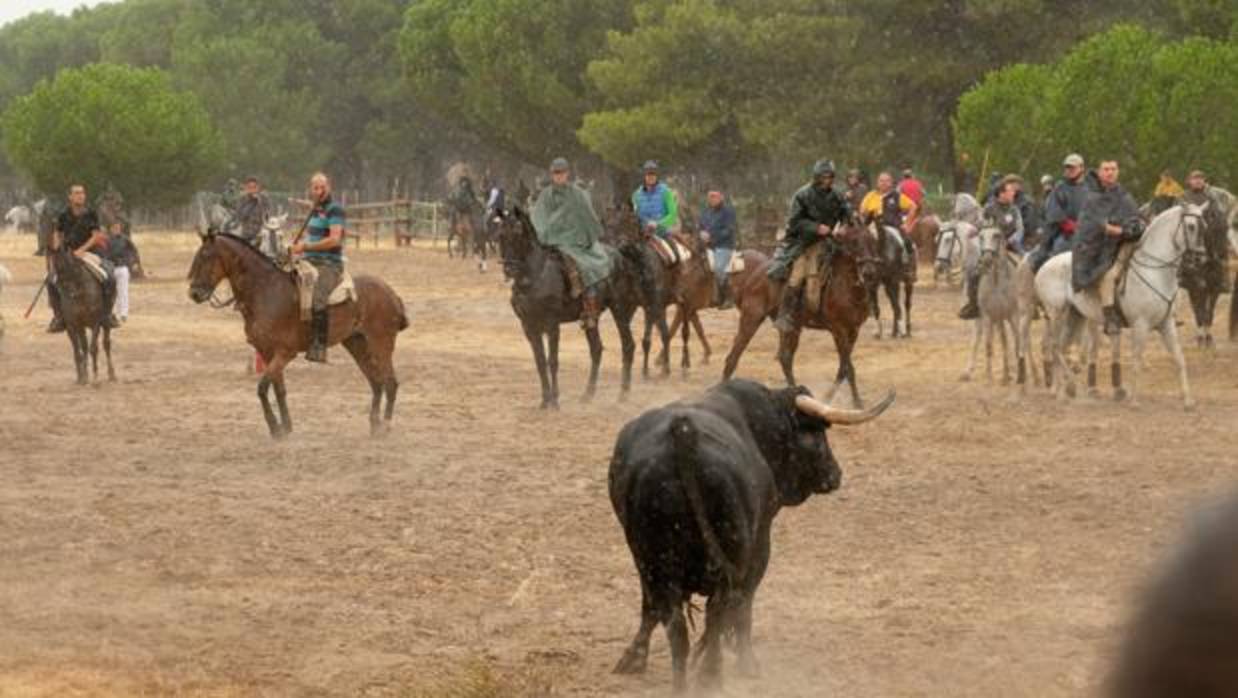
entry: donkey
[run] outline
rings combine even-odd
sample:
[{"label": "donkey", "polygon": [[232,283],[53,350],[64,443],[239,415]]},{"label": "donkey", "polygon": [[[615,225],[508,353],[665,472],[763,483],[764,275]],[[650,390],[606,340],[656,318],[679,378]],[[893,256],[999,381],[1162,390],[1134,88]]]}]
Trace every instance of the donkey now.
[{"label": "donkey", "polygon": [[[1195,402],[1190,390],[1185,360],[1178,338],[1174,310],[1179,284],[1178,280],[1179,268],[1185,254],[1203,252],[1202,207],[1190,205],[1178,205],[1166,210],[1153,219],[1139,241],[1121,281],[1118,301],[1121,312],[1133,330],[1134,374],[1129,393],[1121,384],[1120,335],[1112,338],[1111,378],[1115,399],[1136,401],[1136,389],[1148,332],[1153,329],[1158,332],[1177,369],[1184,408],[1193,410]],[[1035,283],[1038,297],[1050,315],[1055,328],[1054,357],[1055,389],[1060,400],[1074,393],[1073,376],[1066,363],[1066,351],[1086,321],[1100,324],[1102,315],[1098,296],[1093,292],[1080,293],[1073,290],[1071,276],[1072,253],[1063,253],[1047,261],[1036,274]]]}]

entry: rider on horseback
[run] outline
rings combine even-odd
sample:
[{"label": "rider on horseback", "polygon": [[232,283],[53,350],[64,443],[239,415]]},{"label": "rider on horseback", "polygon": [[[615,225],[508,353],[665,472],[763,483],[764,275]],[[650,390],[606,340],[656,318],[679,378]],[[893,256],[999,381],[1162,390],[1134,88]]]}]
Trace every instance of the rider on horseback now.
[{"label": "rider on horseback", "polygon": [[[837,247],[831,236],[836,227],[850,219],[851,211],[844,198],[833,187],[835,167],[831,160],[822,159],[813,164],[812,181],[799,189],[793,197],[784,236],[777,249],[767,275],[772,281],[787,281],[794,263],[811,245],[823,240],[826,246],[824,263],[828,269],[829,261]],[[781,332],[792,332],[803,301],[800,287],[789,284],[783,293],[778,316],[775,325]]]},{"label": "rider on horseback", "polygon": [[262,190],[261,184],[255,176],[248,176],[244,182],[244,194],[237,203],[234,214],[234,221],[239,227],[239,236],[255,246],[260,244],[261,234],[266,223],[271,214],[271,207],[268,197]]},{"label": "rider on horseback", "polygon": [[1228,253],[1227,223],[1225,215],[1225,206],[1215,194],[1210,190],[1205,173],[1200,170],[1193,170],[1187,178],[1187,188],[1182,194],[1178,202],[1199,206],[1205,206],[1203,217],[1203,236],[1208,255],[1204,268],[1205,280],[1209,287],[1222,292],[1229,292],[1229,280],[1225,272]]},{"label": "rider on horseback", "polygon": [[[1001,186],[996,197],[992,199],[983,211],[983,226],[998,228],[1006,240],[1009,248],[1021,254],[1023,250],[1022,240],[1025,232],[1021,213],[1015,201],[1017,187],[1014,181],[1006,181]],[[979,318],[978,290],[981,271],[977,264],[975,268],[969,270],[966,281],[968,299],[966,304],[959,312],[959,318],[966,320]]]},{"label": "rider on horseback", "polygon": [[905,256],[904,261],[914,265],[914,248],[910,233],[914,228],[918,215],[919,207],[912,198],[895,188],[892,175],[888,172],[881,172],[878,177],[876,190],[868,193],[861,202],[860,213],[865,221],[877,221],[882,228],[891,229],[900,236]]},{"label": "rider on horseback", "polygon": [[588,193],[568,181],[570,168],[566,158],[559,157],[551,163],[551,183],[538,194],[532,213],[532,221],[539,241],[558,250],[563,259],[572,298],[582,298],[581,323],[587,329],[596,327],[601,308],[597,286],[609,277],[614,263],[599,242],[603,227],[594,210]]},{"label": "rider on horseback", "polygon": [[1087,195],[1087,188],[1084,182],[1085,162],[1079,154],[1069,154],[1063,162],[1064,176],[1056,185],[1044,202],[1044,218],[1045,238],[1033,254],[1032,267],[1036,272],[1051,257],[1072,249],[1082,207]]},{"label": "rider on horseback", "polygon": [[1135,243],[1143,233],[1144,225],[1133,198],[1118,184],[1119,166],[1116,160],[1105,160],[1100,163],[1099,170],[1087,176],[1089,191],[1081,212],[1072,258],[1072,284],[1076,292],[1091,288],[1098,292],[1104,316],[1104,332],[1111,337],[1120,333],[1121,321],[1116,304],[1116,288],[1122,272],[1135,249]]},{"label": "rider on horseback", "polygon": [[[89,253],[104,253],[108,246],[107,236],[102,231],[96,212],[87,206],[87,195],[84,185],[74,183],[69,190],[69,205],[57,218],[54,231],[61,235],[61,244],[67,246],[78,259]],[[103,263],[102,268],[108,273],[102,283],[103,314],[102,322],[110,328],[116,328],[120,326],[112,310],[116,295],[115,279],[110,270],[110,263]],[[65,328],[61,310],[61,300],[58,288],[54,281],[47,285],[49,303],[54,314],[47,331],[51,333],[63,332]]]},{"label": "rider on horseback", "polygon": [[326,174],[319,172],[312,176],[310,183],[313,207],[306,226],[306,240],[296,242],[291,248],[292,254],[301,254],[318,272],[312,298],[310,347],[306,353],[306,360],[326,363],[329,327],[328,323],[329,315],[328,301],[331,293],[340,282],[343,272],[343,254],[345,215],[344,207],[332,199],[330,181]]},{"label": "rider on horseback", "polygon": [[659,181],[659,167],[655,161],[649,160],[643,166],[644,182],[632,195],[632,205],[640,220],[641,226],[648,234],[655,235],[668,243],[676,262],[678,261],[678,253],[671,239],[671,234],[679,229],[678,203],[674,193],[666,184]]}]

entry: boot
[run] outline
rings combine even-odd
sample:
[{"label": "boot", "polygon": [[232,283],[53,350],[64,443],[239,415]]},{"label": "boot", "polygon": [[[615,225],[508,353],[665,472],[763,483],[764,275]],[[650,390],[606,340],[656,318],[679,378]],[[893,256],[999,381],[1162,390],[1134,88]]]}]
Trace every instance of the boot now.
[{"label": "boot", "polygon": [[319,310],[314,309],[311,316],[311,339],[310,346],[305,356],[308,361],[322,363],[327,363],[328,309]]},{"label": "boot", "polygon": [[958,317],[964,320],[971,320],[979,318],[980,315],[978,305],[978,279],[969,275],[967,282],[967,292],[968,298],[967,302],[959,312]]},{"label": "boot", "polygon": [[1104,334],[1108,336],[1116,336],[1120,334],[1121,326],[1121,321],[1116,305],[1109,305],[1102,308],[1104,320]]},{"label": "boot", "polygon": [[582,300],[582,307],[580,321],[583,329],[595,329],[598,325],[598,320],[600,313],[600,302],[595,292],[591,291],[587,291]]},{"label": "boot", "polygon": [[65,331],[65,325],[61,315],[59,294],[55,285],[49,282],[47,286],[47,290],[49,305],[53,313],[53,316],[46,330],[47,333],[61,333]]},{"label": "boot", "polygon": [[784,290],[778,316],[774,324],[779,331],[785,333],[794,332],[797,328],[797,321],[802,305],[802,295],[800,289],[794,288],[788,288]]}]

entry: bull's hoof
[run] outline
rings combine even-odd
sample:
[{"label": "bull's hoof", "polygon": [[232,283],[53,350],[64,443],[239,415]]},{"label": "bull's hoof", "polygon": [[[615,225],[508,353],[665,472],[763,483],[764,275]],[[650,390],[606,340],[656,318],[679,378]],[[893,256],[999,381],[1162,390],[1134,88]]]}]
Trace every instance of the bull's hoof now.
[{"label": "bull's hoof", "polygon": [[1128,396],[1126,389],[1122,387],[1117,387],[1114,392],[1114,398],[1115,402],[1122,402],[1127,400]]},{"label": "bull's hoof", "polygon": [[647,653],[629,647],[614,668],[612,673],[619,674],[644,674],[647,664]]}]

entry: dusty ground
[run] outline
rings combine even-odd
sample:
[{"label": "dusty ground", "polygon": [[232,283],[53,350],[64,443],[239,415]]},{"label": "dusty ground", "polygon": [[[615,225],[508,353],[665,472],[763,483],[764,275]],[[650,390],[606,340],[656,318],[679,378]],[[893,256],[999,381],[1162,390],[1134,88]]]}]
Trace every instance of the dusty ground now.
[{"label": "dusty ground", "polygon": [[[116,337],[119,384],[75,387],[68,341],[41,333],[49,311],[20,320],[41,271],[26,238],[0,237],[0,259],[18,278],[0,299],[8,327],[0,361],[0,696],[125,695],[438,695],[459,671],[502,682],[513,676],[560,696],[655,696],[668,692],[670,663],[660,631],[646,677],[615,677],[608,672],[636,627],[639,596],[634,570],[606,498],[605,468],[616,431],[642,410],[700,390],[716,379],[736,320],[731,313],[708,313],[716,360],[690,374],[636,385],[631,401],[617,402],[618,341],[608,328],[601,397],[583,405],[584,339],[572,328],[565,335],[563,412],[540,413],[535,373],[497,273],[483,275],[435,250],[364,250],[352,255],[354,269],[383,275],[406,298],[412,320],[395,357],[403,382],[394,434],[380,442],[367,437],[368,389],[342,350],[325,369],[298,362],[289,370],[290,402],[297,431],[287,443],[270,442],[260,416],[238,314],[192,305],[183,280],[196,239],[146,234],[138,238],[156,280],[134,286],[132,320]],[[897,387],[897,405],[877,424],[830,433],[845,473],[843,490],[783,513],[775,524],[773,564],[758,597],[756,638],[765,678],[755,682],[728,674],[724,696],[1096,696],[1130,603],[1148,567],[1174,538],[1191,504],[1235,479],[1233,426],[1238,420],[1238,351],[1225,343],[1211,359],[1191,349],[1188,358],[1201,410],[1183,414],[1164,351],[1152,348],[1144,403],[1137,409],[1105,401],[1061,406],[1039,391],[1015,405],[998,386],[959,383],[968,331],[952,316],[958,295],[924,288],[918,297],[916,339],[860,342],[857,366],[867,396]],[[800,378],[821,387],[836,367],[828,336],[807,337],[799,362]],[[741,375],[774,383],[773,331],[765,327],[741,366]]]}]

